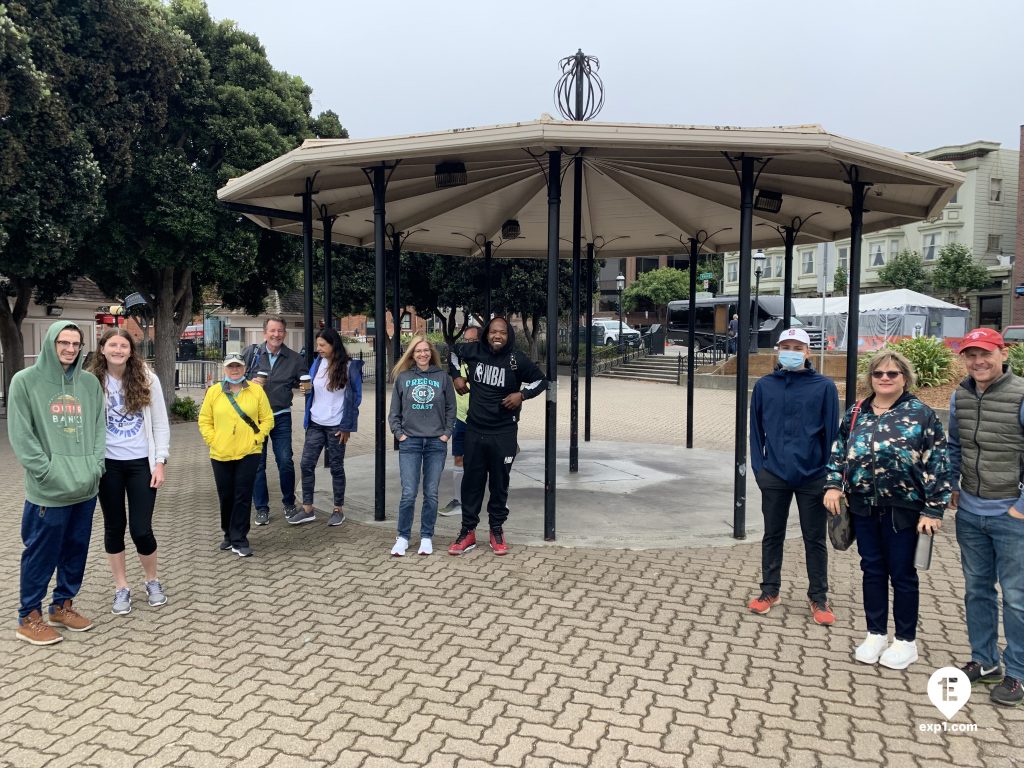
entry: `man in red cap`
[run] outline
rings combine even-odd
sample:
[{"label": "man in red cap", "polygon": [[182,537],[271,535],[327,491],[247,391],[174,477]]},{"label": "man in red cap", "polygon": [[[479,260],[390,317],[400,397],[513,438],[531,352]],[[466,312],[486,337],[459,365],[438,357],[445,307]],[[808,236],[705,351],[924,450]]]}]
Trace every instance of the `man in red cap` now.
[{"label": "man in red cap", "polygon": [[[966,619],[972,660],[962,668],[972,683],[999,684],[991,690],[990,699],[998,705],[1017,706],[1024,698],[1024,520],[1024,381],[1007,368],[1008,351],[999,332],[981,327],[964,336],[960,352],[969,374],[951,397],[948,439],[954,482],[953,504],[957,506],[956,528],[965,580]],[[1003,655],[1005,674],[1000,664],[998,644],[998,607],[997,581],[1001,589],[1006,646]]]}]

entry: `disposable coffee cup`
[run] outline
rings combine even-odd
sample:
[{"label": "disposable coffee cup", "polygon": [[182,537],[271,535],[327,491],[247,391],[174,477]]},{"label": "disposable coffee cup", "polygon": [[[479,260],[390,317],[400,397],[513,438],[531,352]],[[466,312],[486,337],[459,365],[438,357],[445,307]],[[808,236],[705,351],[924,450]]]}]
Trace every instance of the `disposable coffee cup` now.
[{"label": "disposable coffee cup", "polygon": [[300,389],[305,392],[310,388],[311,378],[308,374],[300,375],[299,380]]},{"label": "disposable coffee cup", "polygon": [[265,371],[258,371],[254,377],[257,382],[261,383],[265,383],[269,377],[269,373]]}]

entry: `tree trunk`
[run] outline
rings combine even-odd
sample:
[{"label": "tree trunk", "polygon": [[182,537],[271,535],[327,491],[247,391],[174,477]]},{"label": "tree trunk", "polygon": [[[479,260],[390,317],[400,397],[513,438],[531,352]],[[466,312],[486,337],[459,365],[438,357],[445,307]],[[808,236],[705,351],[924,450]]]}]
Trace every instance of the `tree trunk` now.
[{"label": "tree trunk", "polygon": [[3,380],[4,404],[7,405],[7,394],[10,390],[10,383],[14,374],[24,368],[24,341],[21,328],[22,322],[27,314],[28,305],[32,295],[32,285],[19,280],[11,280],[15,291],[13,308],[10,303],[10,297],[6,297],[0,303],[0,346],[3,352]]},{"label": "tree trunk", "polygon": [[166,407],[169,409],[175,398],[175,364],[178,340],[191,317],[192,303],[192,267],[178,269],[166,266],[158,271],[158,282],[152,299],[154,316],[155,338],[155,371],[161,383]]}]

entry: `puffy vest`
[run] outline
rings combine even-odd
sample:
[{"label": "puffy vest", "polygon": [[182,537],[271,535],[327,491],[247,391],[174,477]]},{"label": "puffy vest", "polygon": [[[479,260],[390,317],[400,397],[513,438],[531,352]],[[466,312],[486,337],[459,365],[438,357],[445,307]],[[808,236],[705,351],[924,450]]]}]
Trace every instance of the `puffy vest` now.
[{"label": "puffy vest", "polygon": [[955,392],[955,413],[958,424],[962,452],[961,471],[961,487],[970,494],[985,499],[1009,499],[1019,497],[1024,463],[1024,434],[1020,421],[1020,411],[1024,395],[1024,380],[1007,371],[980,396],[963,384]]}]

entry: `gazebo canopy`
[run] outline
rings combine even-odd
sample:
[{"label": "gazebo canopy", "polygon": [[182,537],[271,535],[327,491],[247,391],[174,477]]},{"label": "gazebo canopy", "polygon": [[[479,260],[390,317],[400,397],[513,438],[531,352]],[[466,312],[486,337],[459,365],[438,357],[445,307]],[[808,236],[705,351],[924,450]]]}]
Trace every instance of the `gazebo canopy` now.
[{"label": "gazebo canopy", "polygon": [[[535,257],[547,254],[547,151],[562,150],[563,200],[571,199],[573,153],[583,151],[582,237],[600,247],[602,257],[663,253],[672,247],[667,238],[717,232],[704,245],[716,253],[739,248],[739,179],[733,165],[742,154],[767,161],[757,180],[757,191],[782,195],[778,213],[754,210],[753,247],[778,245],[776,228],[803,219],[797,243],[828,242],[850,236],[848,167],[857,166],[860,180],[870,184],[865,205],[864,232],[876,231],[938,215],[964,178],[953,166],[830,134],[818,126],[741,128],[556,121],[545,115],[538,121],[387,138],[314,140],[228,183],[217,195],[223,201],[294,213],[301,212],[306,179],[314,176],[314,232],[322,234],[321,215],[333,216],[332,241],[360,246],[373,246],[373,197],[364,169],[382,164],[395,165],[387,190],[387,220],[396,230],[408,233],[405,249],[469,256],[480,255],[483,241],[493,241],[497,257]],[[466,185],[437,189],[434,167],[446,161],[465,165]],[[247,215],[261,226],[301,236],[302,222],[259,213]],[[572,205],[561,205],[561,257],[570,257]],[[511,218],[519,222],[521,236],[503,240],[502,224]]]}]

